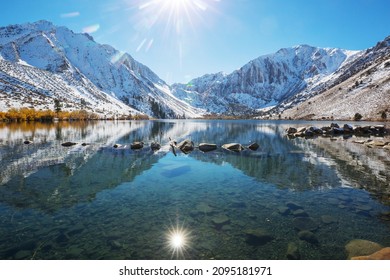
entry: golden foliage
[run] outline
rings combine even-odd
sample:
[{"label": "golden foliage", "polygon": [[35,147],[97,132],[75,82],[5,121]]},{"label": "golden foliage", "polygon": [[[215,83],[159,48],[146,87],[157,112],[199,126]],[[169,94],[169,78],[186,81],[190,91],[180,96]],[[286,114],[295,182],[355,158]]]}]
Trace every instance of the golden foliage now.
[{"label": "golden foliage", "polygon": [[[57,112],[50,110],[37,110],[32,108],[28,108],[24,107],[19,109],[13,108],[10,109],[6,112],[0,112],[0,121],[15,121],[19,122],[24,121],[52,121],[56,118],[59,120],[95,120],[102,119],[96,113],[92,113],[85,110],[65,111],[61,111]],[[147,120],[150,118],[146,115],[128,115],[122,115],[116,118],[123,120]]]}]

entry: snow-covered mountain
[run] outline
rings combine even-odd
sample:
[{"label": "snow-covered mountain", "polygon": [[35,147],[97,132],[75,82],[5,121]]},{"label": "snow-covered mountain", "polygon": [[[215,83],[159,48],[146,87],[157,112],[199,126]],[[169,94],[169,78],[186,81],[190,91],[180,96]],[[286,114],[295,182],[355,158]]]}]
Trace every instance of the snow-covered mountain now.
[{"label": "snow-covered mountain", "polygon": [[65,101],[69,107],[76,108],[85,106],[99,113],[132,113],[141,112],[156,117],[166,118],[170,117],[187,116],[192,117],[200,115],[202,111],[195,108],[180,100],[171,94],[170,87],[146,66],[134,60],[129,54],[121,52],[108,45],[97,44],[89,34],[77,34],[64,27],[58,27],[47,21],[39,21],[34,23],[7,26],[0,29],[0,109],[25,106],[41,107],[48,106],[51,98],[59,98]]},{"label": "snow-covered mountain", "polygon": [[286,118],[323,119],[352,119],[356,113],[361,114],[365,120],[385,119],[389,113],[390,105],[390,35],[375,46],[359,53],[354,59],[344,64],[325,81],[310,92],[302,92],[289,99],[282,102],[279,106],[274,109],[276,113],[283,112],[282,116]]},{"label": "snow-covered mountain", "polygon": [[258,109],[274,106],[295,95],[304,91],[311,91],[317,86],[325,81],[336,71],[347,62],[352,60],[360,53],[356,51],[349,51],[338,49],[312,47],[307,45],[301,45],[291,48],[284,48],[273,54],[263,56],[251,61],[239,69],[228,75],[221,73],[205,75],[192,81],[186,85],[178,84],[173,85],[175,95],[194,106],[203,108],[212,113],[233,114],[254,113]]}]

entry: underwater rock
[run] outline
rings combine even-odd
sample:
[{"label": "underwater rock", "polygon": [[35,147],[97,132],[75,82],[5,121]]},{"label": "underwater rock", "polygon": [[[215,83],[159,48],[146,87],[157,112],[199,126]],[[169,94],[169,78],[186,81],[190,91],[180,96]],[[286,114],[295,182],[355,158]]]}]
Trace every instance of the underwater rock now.
[{"label": "underwater rock", "polygon": [[305,230],[312,231],[316,230],[318,227],[317,223],[311,218],[309,217],[297,217],[293,219],[293,224],[296,229],[301,231]]},{"label": "underwater rock", "polygon": [[110,242],[110,246],[114,249],[122,249],[122,246],[119,241],[115,240],[113,240]]},{"label": "underwater rock", "polygon": [[156,142],[152,142],[151,145],[151,149],[152,151],[156,151],[160,149],[161,147],[161,145],[160,144]]},{"label": "underwater rock", "polygon": [[334,217],[330,215],[322,215],[321,217],[321,221],[325,224],[337,223],[335,222],[339,221]]},{"label": "underwater rock", "polygon": [[289,242],[288,244],[287,251],[286,255],[287,259],[292,260],[299,260],[300,258],[300,254],[299,249],[296,243],[292,242]]},{"label": "underwater rock", "polygon": [[289,209],[294,210],[302,209],[303,207],[298,204],[297,204],[293,202],[287,202],[286,205]]},{"label": "underwater rock", "polygon": [[282,215],[288,215],[290,212],[290,208],[283,206],[279,207],[278,208],[278,213]]},{"label": "underwater rock", "polygon": [[81,248],[80,248],[77,246],[71,246],[67,251],[67,255],[69,258],[76,259],[80,258],[81,253],[85,250]]},{"label": "underwater rock", "polygon": [[244,150],[244,148],[241,144],[237,143],[228,143],[230,144],[226,144],[222,145],[222,149],[223,147],[224,149],[236,152],[240,152],[240,151]]},{"label": "underwater rock", "polygon": [[144,145],[144,143],[142,142],[133,142],[130,146],[131,149],[135,150],[142,149]]},{"label": "underwater rock", "polygon": [[215,210],[206,203],[202,202],[200,203],[196,206],[196,210],[200,212],[205,214],[209,214],[213,212]]},{"label": "underwater rock", "polygon": [[214,216],[211,221],[217,229],[221,229],[222,227],[223,226],[230,223],[230,221],[229,217],[224,214],[219,214],[215,216]]},{"label": "underwater rock", "polygon": [[261,228],[257,228],[259,229],[249,229],[244,231],[244,232],[246,235],[246,242],[251,245],[254,246],[264,245],[265,244],[273,240],[274,238],[272,235],[265,230]]},{"label": "underwater rock", "polygon": [[212,151],[217,149],[217,145],[216,144],[204,143],[200,143],[199,146],[199,150],[201,150],[203,152],[207,152]]},{"label": "underwater rock", "polygon": [[361,256],[365,256],[370,255],[382,249],[383,247],[379,244],[378,243],[367,240],[360,239],[356,239],[351,241],[345,245],[345,251],[346,249],[348,259],[351,259],[352,257]]},{"label": "underwater rock", "polygon": [[191,140],[187,139],[183,141],[178,144],[177,143],[177,148],[181,150],[182,152],[187,153],[188,153],[194,150],[194,144]]},{"label": "underwater rock", "polygon": [[255,142],[253,143],[252,143],[248,146],[248,150],[249,149],[253,151],[255,151],[259,148],[259,144]]},{"label": "underwater rock", "polygon": [[18,251],[15,255],[14,258],[18,260],[30,259],[32,256],[32,252],[28,250],[22,250]]},{"label": "underwater rock", "polygon": [[65,147],[69,147],[78,144],[74,142],[67,142],[60,144]]},{"label": "underwater rock", "polygon": [[171,169],[162,171],[161,174],[163,176],[168,178],[172,178],[180,176],[182,176],[185,174],[186,174],[191,171],[191,166],[187,165],[183,165],[185,166],[181,166]]},{"label": "underwater rock", "polygon": [[336,198],[328,198],[327,200],[330,204],[337,205],[339,204],[339,200]]},{"label": "underwater rock", "polygon": [[296,217],[308,217],[308,214],[302,209],[298,209],[292,212],[292,214]]},{"label": "underwater rock", "polygon": [[353,257],[350,259],[355,260],[390,260],[390,247],[386,247],[370,255],[365,256],[361,256]]},{"label": "underwater rock", "polygon": [[381,220],[390,221],[390,212],[381,212],[379,215],[379,217]]},{"label": "underwater rock", "polygon": [[355,206],[355,209],[358,211],[367,211],[365,212],[372,210],[372,207],[368,205],[359,204]]},{"label": "underwater rock", "polygon": [[306,230],[302,230],[304,231],[300,231],[298,234],[299,239],[303,240],[312,244],[318,244],[318,240],[314,233],[313,232]]}]

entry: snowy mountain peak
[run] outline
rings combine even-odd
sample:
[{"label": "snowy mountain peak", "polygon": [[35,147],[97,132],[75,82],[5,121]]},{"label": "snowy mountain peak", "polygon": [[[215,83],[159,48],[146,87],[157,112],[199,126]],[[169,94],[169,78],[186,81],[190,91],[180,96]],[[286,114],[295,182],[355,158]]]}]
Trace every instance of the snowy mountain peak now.
[{"label": "snowy mountain peak", "polygon": [[234,114],[238,111],[245,113],[255,112],[255,110],[277,105],[284,100],[300,92],[313,88],[341,67],[355,52],[332,48],[320,48],[307,45],[300,45],[290,48],[282,48],[275,53],[261,56],[253,60],[230,74],[208,74],[191,81],[190,86],[177,84],[173,85],[174,91],[177,96],[185,100],[189,100],[191,105],[200,106],[213,113]]},{"label": "snowy mountain peak", "polygon": [[89,34],[78,34],[73,32],[65,27],[58,27],[47,21],[42,20],[37,22],[0,28],[0,56],[10,62],[33,67],[59,75],[69,84],[75,87],[74,82],[76,80],[78,84],[74,90],[75,95],[80,99],[80,91],[91,91],[80,84],[86,82],[94,86],[100,93],[114,98],[130,111],[135,109],[139,111],[155,117],[199,116],[200,110],[193,108],[171,94],[169,86],[147,67],[133,59],[129,54],[121,52],[107,45],[102,45],[95,42]]}]

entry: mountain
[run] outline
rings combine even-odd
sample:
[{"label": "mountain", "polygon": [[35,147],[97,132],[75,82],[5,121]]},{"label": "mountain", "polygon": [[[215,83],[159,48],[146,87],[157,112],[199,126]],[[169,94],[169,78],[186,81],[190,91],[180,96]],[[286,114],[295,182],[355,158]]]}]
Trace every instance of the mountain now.
[{"label": "mountain", "polygon": [[316,90],[305,94],[299,94],[281,103],[279,107],[275,108],[275,112],[283,112],[283,117],[288,118],[309,119],[313,118],[318,119],[352,119],[356,113],[361,114],[366,120],[386,119],[390,108],[390,35],[375,46],[359,53],[354,59],[345,64],[332,74],[330,79],[321,84]]},{"label": "mountain", "polygon": [[158,118],[172,118],[185,116],[192,117],[199,116],[202,111],[188,105],[171,94],[170,87],[148,68],[135,60],[128,54],[119,51],[108,45],[97,44],[89,34],[77,34],[64,27],[58,27],[47,21],[40,21],[19,25],[11,25],[0,29],[0,109],[25,106],[40,108],[50,107],[53,103],[53,98],[60,98],[70,108],[86,108],[101,114],[132,114],[141,112]]},{"label": "mountain", "polygon": [[175,95],[194,106],[203,108],[212,113],[231,114],[254,113],[259,109],[276,106],[289,98],[305,91],[309,92],[328,79],[338,69],[359,55],[360,52],[337,49],[312,47],[307,45],[301,45],[291,48],[284,48],[273,54],[261,56],[228,75],[221,73],[205,75],[192,81],[186,85],[178,84],[173,85]]}]

